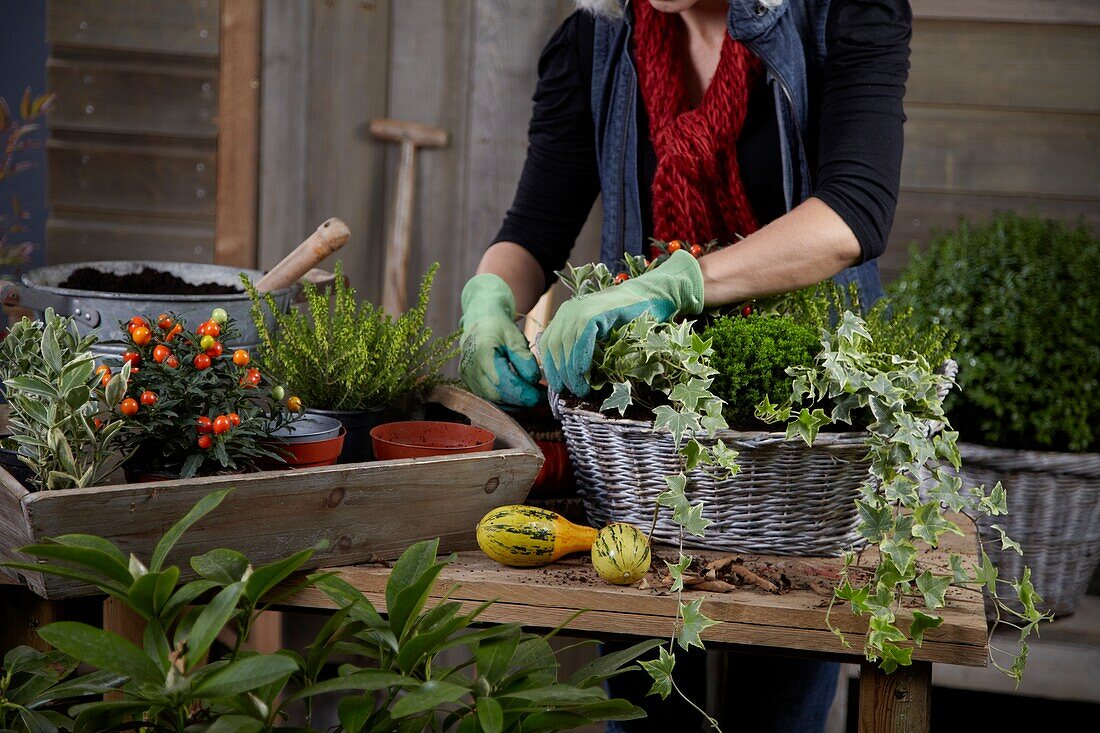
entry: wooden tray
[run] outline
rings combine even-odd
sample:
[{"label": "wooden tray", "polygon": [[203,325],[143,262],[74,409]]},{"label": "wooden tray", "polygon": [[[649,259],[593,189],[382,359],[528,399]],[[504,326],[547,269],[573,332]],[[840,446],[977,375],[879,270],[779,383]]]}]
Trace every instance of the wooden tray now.
[{"label": "wooden tray", "polygon": [[[476,548],[475,524],[492,507],[523,502],[544,460],[536,444],[516,422],[489,403],[459,389],[438,386],[427,399],[468,417],[472,424],[489,429],[498,436],[494,451],[456,456],[384,461],[326,467],[31,493],[0,468],[0,557],[30,560],[12,549],[73,532],[100,536],[113,541],[124,551],[147,561],[158,538],[202,497],[215,489],[233,488],[222,504],[185,534],[169,558],[188,576],[187,558],[222,546],[243,552],[255,565],[264,564],[328,539],[329,547],[315,553],[306,568],[360,563],[375,557],[394,558],[415,541],[439,537],[442,552]],[[44,598],[54,599],[93,594],[95,589],[72,580],[43,574],[0,569]]]}]

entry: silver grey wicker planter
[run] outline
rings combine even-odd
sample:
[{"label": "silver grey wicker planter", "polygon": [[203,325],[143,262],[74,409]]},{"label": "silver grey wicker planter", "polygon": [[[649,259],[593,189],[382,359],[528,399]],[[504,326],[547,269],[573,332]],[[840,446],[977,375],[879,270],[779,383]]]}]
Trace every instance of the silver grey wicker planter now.
[{"label": "silver grey wicker planter", "polygon": [[[991,558],[998,567],[1000,578],[1021,578],[1024,565],[1031,566],[1033,583],[1044,600],[1044,607],[1058,615],[1071,614],[1086,592],[1089,581],[1100,560],[1100,454],[1085,454],[1012,450],[959,443],[964,465],[960,474],[967,486],[984,483],[989,488],[1000,480],[1007,491],[1009,512],[1006,516],[980,519],[979,526]],[[988,529],[991,523],[998,523],[1024,550],[1023,558],[1012,550],[1002,551],[995,531]]]},{"label": "silver grey wicker planter", "polygon": [[[723,551],[800,556],[837,556],[846,548],[861,545],[855,504],[859,486],[867,475],[865,432],[820,434],[811,448],[799,440],[787,441],[784,433],[723,431],[717,436],[740,453],[741,473],[719,482],[697,470],[690,475],[689,495],[693,501],[705,501],[704,517],[714,522],[703,539],[687,535],[685,546]],[[657,497],[666,487],[664,477],[679,472],[679,462],[670,434],[654,434],[651,422],[613,418],[585,408],[558,402],[557,407],[579,488],[590,521],[597,527],[612,521],[624,521],[649,529]],[[678,543],[679,531],[667,510],[661,510],[653,536],[658,542]]]}]

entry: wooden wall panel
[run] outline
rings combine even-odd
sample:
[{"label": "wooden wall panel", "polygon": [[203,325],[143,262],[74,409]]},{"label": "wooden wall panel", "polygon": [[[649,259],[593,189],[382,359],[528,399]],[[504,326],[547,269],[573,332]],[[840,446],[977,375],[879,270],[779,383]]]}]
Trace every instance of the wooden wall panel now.
[{"label": "wooden wall panel", "polygon": [[910,188],[1006,194],[1027,194],[1066,197],[1096,196],[1097,192],[1097,152],[1100,148],[1100,127],[1095,116],[1085,115],[909,104],[907,108],[906,147],[902,176],[903,185]]},{"label": "wooden wall panel", "polygon": [[1002,22],[1006,21],[1042,24],[1075,24],[1100,25],[1100,4],[1093,0],[911,0],[914,18],[929,18]]},{"label": "wooden wall panel", "polygon": [[57,94],[57,101],[50,117],[50,126],[54,129],[136,134],[148,134],[213,140],[216,136],[218,80],[217,68],[213,64],[155,63],[111,59],[99,60],[51,58],[48,65],[48,88]]},{"label": "wooden wall panel", "polygon": [[1100,70],[1100,42],[1097,27],[1074,25],[1042,25],[1013,23],[919,20],[915,22],[912,46],[913,66],[906,98],[908,102],[1025,109],[1100,112],[1100,75],[1085,70]]},{"label": "wooden wall panel", "polygon": [[214,214],[215,155],[213,149],[137,146],[121,143],[94,143],[54,140],[49,143],[49,200],[55,210],[95,210],[104,212],[209,218]]},{"label": "wooden wall panel", "polygon": [[73,214],[63,218],[54,216],[47,222],[47,234],[53,247],[50,258],[51,265],[67,262],[142,258],[192,262],[211,262],[213,258],[213,227],[200,223],[182,223],[177,220],[160,220],[146,217],[134,218],[113,216],[101,219],[94,214]]},{"label": "wooden wall panel", "polygon": [[48,34],[52,43],[80,47],[215,57],[218,53],[219,35],[219,0],[108,0],[49,0]]}]

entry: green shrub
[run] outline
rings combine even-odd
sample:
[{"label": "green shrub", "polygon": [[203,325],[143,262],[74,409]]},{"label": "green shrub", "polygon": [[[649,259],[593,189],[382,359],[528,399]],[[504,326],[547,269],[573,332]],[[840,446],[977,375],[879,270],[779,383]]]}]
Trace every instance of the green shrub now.
[{"label": "green shrub", "polygon": [[1004,212],[981,226],[961,221],[957,230],[938,234],[923,253],[916,252],[891,291],[899,304],[912,308],[918,329],[940,326],[959,333],[960,390],[948,401],[948,413],[964,439],[999,447],[1085,451],[1097,451],[1100,416],[1100,336],[1096,335],[1100,320],[1100,242],[1082,225],[1074,226]]},{"label": "green shrub", "polygon": [[791,377],[785,372],[789,366],[812,366],[814,357],[821,348],[816,331],[788,317],[768,317],[755,315],[750,317],[726,316],[717,319],[704,330],[702,338],[711,340],[714,353],[711,363],[718,373],[712,386],[713,393],[726,402],[723,413],[730,425],[736,428],[756,427],[763,424],[755,417],[756,405],[767,396],[774,403],[788,399],[791,392]]},{"label": "green shrub", "polygon": [[[333,297],[309,283],[305,287],[306,307],[281,313],[270,295],[260,296],[245,278],[244,284],[252,299],[252,315],[262,342],[257,358],[260,368],[303,400],[304,407],[331,410],[366,410],[394,402],[418,390],[426,390],[441,380],[441,369],[455,354],[456,333],[436,338],[424,322],[431,288],[439,263],[433,264],[421,283],[416,305],[395,319],[379,307],[357,300],[355,290],[346,283],[338,262]],[[269,328],[263,317],[265,308],[275,314],[274,326]]]}]

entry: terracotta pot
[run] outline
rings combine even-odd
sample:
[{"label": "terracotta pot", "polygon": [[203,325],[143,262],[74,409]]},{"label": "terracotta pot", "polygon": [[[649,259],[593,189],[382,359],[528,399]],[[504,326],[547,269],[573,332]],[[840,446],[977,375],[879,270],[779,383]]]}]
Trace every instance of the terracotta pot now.
[{"label": "terracotta pot", "polygon": [[428,421],[406,421],[389,423],[377,426],[370,431],[375,457],[380,460],[448,455],[489,451],[493,449],[495,435],[489,430],[459,423]]}]

